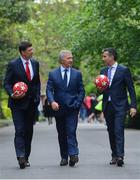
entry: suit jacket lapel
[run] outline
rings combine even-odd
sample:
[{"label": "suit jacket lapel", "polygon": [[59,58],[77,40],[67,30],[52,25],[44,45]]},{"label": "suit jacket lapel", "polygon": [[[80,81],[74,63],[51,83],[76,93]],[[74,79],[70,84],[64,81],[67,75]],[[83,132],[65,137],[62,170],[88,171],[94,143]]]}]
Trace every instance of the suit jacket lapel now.
[{"label": "suit jacket lapel", "polygon": [[[57,71],[58,77],[58,78],[61,82],[62,85],[63,83],[63,82],[60,66]],[[72,68],[70,68],[70,78],[67,89],[69,87],[72,81],[73,75],[74,72]]]},{"label": "suit jacket lapel", "polygon": [[[31,60],[31,63],[33,71],[33,78],[35,77],[36,71],[36,67],[34,62],[31,58],[30,62]],[[34,79],[32,79],[32,80],[33,80]]]},{"label": "suit jacket lapel", "polygon": [[17,66],[18,69],[22,74],[26,80],[27,82],[27,78],[25,70],[21,59],[19,57],[18,62],[18,68]]},{"label": "suit jacket lapel", "polygon": [[116,77],[119,72],[119,65],[118,65],[115,72],[114,76],[112,80],[111,87],[114,81],[115,81]]},{"label": "suit jacket lapel", "polygon": [[59,67],[57,70],[58,79],[60,80],[63,85],[63,81],[61,72],[61,68]]},{"label": "suit jacket lapel", "polygon": [[70,77],[69,81],[68,86],[69,87],[72,81],[73,75],[74,72],[72,68],[70,68]]},{"label": "suit jacket lapel", "polygon": [[108,76],[108,67],[106,67],[104,71],[104,75]]}]

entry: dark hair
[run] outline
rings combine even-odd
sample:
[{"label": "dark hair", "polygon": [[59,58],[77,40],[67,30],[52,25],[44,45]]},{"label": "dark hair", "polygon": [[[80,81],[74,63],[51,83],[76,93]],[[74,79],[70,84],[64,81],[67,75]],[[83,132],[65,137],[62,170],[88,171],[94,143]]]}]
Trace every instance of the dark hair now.
[{"label": "dark hair", "polygon": [[115,61],[117,60],[117,55],[118,57],[116,50],[113,48],[106,48],[102,50],[102,53],[106,52],[106,51],[110,54],[108,55],[112,55],[113,56]]},{"label": "dark hair", "polygon": [[33,46],[31,45],[33,44],[28,41],[22,41],[19,46],[19,51],[21,54],[21,51],[26,51],[27,48]]}]

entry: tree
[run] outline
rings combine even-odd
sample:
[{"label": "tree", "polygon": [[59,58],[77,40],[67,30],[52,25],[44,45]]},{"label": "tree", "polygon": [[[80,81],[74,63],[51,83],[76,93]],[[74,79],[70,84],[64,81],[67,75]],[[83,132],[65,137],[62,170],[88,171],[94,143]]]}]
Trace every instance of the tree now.
[{"label": "tree", "polygon": [[4,76],[7,62],[13,58],[14,58],[17,53],[17,45],[19,41],[19,38],[15,30],[16,29],[16,25],[20,23],[20,24],[24,23],[28,20],[29,16],[29,10],[27,6],[27,2],[23,0],[18,1],[18,0],[4,0],[0,1],[0,29],[1,33],[0,40],[0,118],[4,118],[4,115],[2,109],[2,87],[3,89],[2,83]]}]

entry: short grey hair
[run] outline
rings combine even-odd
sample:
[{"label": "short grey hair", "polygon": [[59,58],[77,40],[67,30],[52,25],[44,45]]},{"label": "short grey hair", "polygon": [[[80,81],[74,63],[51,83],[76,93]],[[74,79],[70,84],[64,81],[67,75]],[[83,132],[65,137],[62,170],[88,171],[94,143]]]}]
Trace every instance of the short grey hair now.
[{"label": "short grey hair", "polygon": [[67,54],[71,54],[73,53],[69,50],[61,50],[59,54],[59,61],[60,63],[62,59],[63,61],[63,59],[66,53]]}]

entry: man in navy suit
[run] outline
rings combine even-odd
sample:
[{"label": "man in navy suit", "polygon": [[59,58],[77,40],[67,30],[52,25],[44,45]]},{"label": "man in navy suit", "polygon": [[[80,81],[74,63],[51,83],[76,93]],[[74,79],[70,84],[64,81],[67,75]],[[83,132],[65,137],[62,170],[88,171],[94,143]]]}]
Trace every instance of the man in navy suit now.
[{"label": "man in navy suit", "polygon": [[[9,96],[9,100],[8,105],[10,107],[15,128],[15,137],[14,141],[16,153],[20,168],[22,169],[28,166],[30,166],[29,161],[29,157],[31,150],[31,144],[33,133],[33,125],[35,120],[35,116],[37,111],[37,107],[39,103],[40,99],[40,87],[39,68],[39,64],[36,60],[32,59],[33,52],[33,48],[31,43],[27,41],[24,41],[20,43],[19,47],[20,57],[16,59],[11,61],[8,65],[6,75],[5,74],[4,86]],[[21,81],[27,84],[28,88],[27,94],[23,93],[22,93],[18,95],[13,92],[13,88],[14,84]]]},{"label": "man in navy suit", "polygon": [[[121,167],[124,163],[123,158],[124,160],[124,119],[125,121],[127,111],[129,110],[130,114],[131,117],[135,116],[136,112],[136,96],[132,78],[129,70],[126,66],[120,65],[117,62],[117,53],[115,49],[113,48],[107,48],[103,50],[103,55],[102,53],[103,60],[107,66],[101,70],[101,74],[108,76],[110,83],[109,88],[108,88],[104,91],[103,92],[103,110],[107,125],[107,127],[109,135],[110,144],[112,152],[112,159],[110,163],[111,164],[116,164]],[[130,106],[128,103],[128,99],[127,92],[129,92],[130,98]]]},{"label": "man in navy suit", "polygon": [[60,52],[59,58],[61,66],[58,68],[49,73],[49,76],[47,85],[47,89],[46,91],[49,103],[50,103],[55,115],[57,132],[58,132],[58,137],[60,149],[61,159],[60,166],[64,166],[68,164],[68,157],[70,157],[69,164],[70,166],[74,166],[78,161],[79,160],[78,156],[79,152],[77,139],[76,136],[76,132],[78,120],[78,114],[85,95],[85,93],[83,85],[81,72],[73,68],[72,67],[73,61],[73,57],[71,52],[67,50],[64,50]]}]

